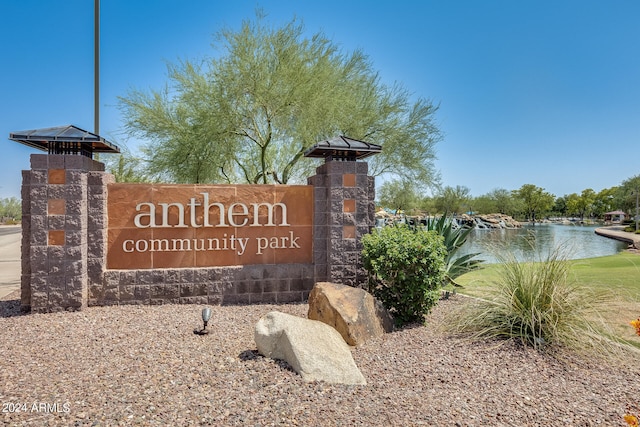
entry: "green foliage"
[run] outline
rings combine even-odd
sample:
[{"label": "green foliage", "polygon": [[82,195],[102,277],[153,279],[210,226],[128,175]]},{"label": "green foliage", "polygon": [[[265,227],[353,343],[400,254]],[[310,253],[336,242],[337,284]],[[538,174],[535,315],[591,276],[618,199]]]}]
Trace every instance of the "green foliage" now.
[{"label": "green foliage", "polygon": [[495,213],[499,212],[496,201],[487,194],[477,197],[473,198],[470,202],[470,210],[478,214],[488,214]]},{"label": "green foliage", "polygon": [[393,180],[385,182],[377,192],[379,199],[379,204],[384,207],[397,210],[409,211],[418,207],[420,203],[420,198],[416,191],[413,183],[407,180]]},{"label": "green foliage", "polygon": [[523,211],[522,201],[518,198],[512,192],[502,188],[497,188],[484,195],[473,198],[470,202],[470,210],[482,214],[500,213],[514,217]]},{"label": "green foliage", "polygon": [[551,210],[555,201],[555,197],[551,194],[544,191],[544,189],[531,184],[525,184],[519,189],[513,192],[514,196],[518,198],[522,201],[525,215],[530,221],[535,223],[537,218],[541,218],[543,214]]},{"label": "green foliage", "polygon": [[497,267],[496,280],[493,285],[483,288],[481,299],[455,316],[454,324],[458,331],[471,332],[475,338],[515,338],[527,345],[539,349],[563,346],[574,349],[611,349],[602,325],[598,321],[601,308],[599,304],[603,299],[602,293],[593,292],[587,288],[576,285],[569,274],[570,264],[562,253],[562,249],[558,248],[538,262],[519,262],[509,253],[499,255],[500,263]]},{"label": "green foliage", "polygon": [[385,227],[363,237],[362,242],[363,246],[362,257],[364,266],[369,273],[369,290],[390,312],[394,317],[396,324],[402,325],[414,322],[424,322],[424,317],[439,300],[441,285],[444,279],[444,260],[446,252],[442,237],[434,231],[413,230],[405,225]]},{"label": "green foliage", "polygon": [[610,188],[606,188],[597,193],[594,201],[592,207],[593,215],[598,218],[602,218],[606,212],[609,212],[615,210],[616,203],[615,202],[615,195],[617,191],[617,187]]},{"label": "green foliage", "polygon": [[151,182],[152,180],[147,172],[145,163],[143,159],[134,155],[125,147],[121,146],[122,154],[106,154],[102,156],[100,160],[105,164],[106,171],[114,175],[116,182],[120,183],[125,182]]},{"label": "green foliage", "polygon": [[443,237],[443,239],[447,253],[445,259],[445,281],[457,286],[461,286],[453,280],[464,274],[479,268],[482,260],[472,259],[480,253],[473,253],[457,257],[456,255],[458,250],[466,241],[468,236],[472,230],[471,228],[454,228],[452,218],[444,215],[438,219],[434,218],[427,218],[426,229],[430,231],[434,231]]},{"label": "green foliage", "polygon": [[569,196],[565,195],[564,196],[556,198],[554,202],[552,209],[551,215],[554,216],[566,217],[568,214],[568,200]]},{"label": "green foliage", "polygon": [[625,180],[621,184],[617,189],[615,199],[617,203],[616,208],[623,210],[635,216],[636,208],[637,195],[640,194],[640,175],[636,175]]},{"label": "green foliage", "polygon": [[14,223],[17,221],[21,220],[22,208],[21,201],[14,197],[9,198],[0,199],[0,222],[3,221],[7,223]]},{"label": "green foliage", "polygon": [[436,195],[436,207],[439,212],[448,213],[461,213],[467,211],[469,208],[469,201],[471,200],[470,193],[470,189],[467,187],[458,185],[457,187],[446,186]]},{"label": "green foliage", "polygon": [[565,197],[566,201],[566,210],[568,214],[578,216],[583,220],[585,216],[589,216],[593,211],[593,207],[597,196],[594,190],[590,189],[584,189],[580,195],[573,193]]},{"label": "green foliage", "polygon": [[426,212],[435,212],[437,211],[434,198],[428,196],[424,196],[419,199],[417,207],[419,211],[423,213]]},{"label": "green foliage", "polygon": [[340,134],[382,145],[383,151],[369,160],[369,172],[373,175],[385,174],[428,184],[435,178],[435,144],[442,138],[433,118],[438,107],[425,99],[416,99],[400,85],[389,86],[382,83],[369,58],[362,51],[344,52],[321,32],[306,38],[303,26],[295,19],[280,27],[271,27],[259,11],[256,21],[244,21],[238,30],[224,29],[217,34],[213,59],[186,61],[169,67],[170,84],[164,89],[149,92],[133,91],[119,100],[129,135],[149,139],[145,149],[153,176],[174,182],[207,183],[214,182],[287,183],[302,182],[311,174],[318,162],[303,156],[304,151],[315,143]]}]

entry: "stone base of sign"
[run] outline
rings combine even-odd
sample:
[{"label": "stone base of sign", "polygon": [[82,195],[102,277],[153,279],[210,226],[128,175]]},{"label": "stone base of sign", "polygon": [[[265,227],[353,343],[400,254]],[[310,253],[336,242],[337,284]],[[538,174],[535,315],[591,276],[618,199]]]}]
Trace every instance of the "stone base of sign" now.
[{"label": "stone base of sign", "polygon": [[89,305],[143,304],[148,305],[175,303],[224,304],[283,303],[305,301],[314,285],[313,265],[305,264],[282,264],[278,265],[260,265],[206,268],[155,269],[151,270],[105,270],[103,284],[92,286],[89,290]]},{"label": "stone base of sign", "polygon": [[90,305],[147,304],[184,303],[217,304],[284,303],[305,301],[316,282],[327,281],[357,287],[366,281],[366,272],[362,267],[360,238],[374,226],[374,179],[367,175],[367,164],[363,162],[331,161],[319,166],[307,183],[313,187],[313,205],[307,208],[313,212],[312,262],[250,265],[223,267],[131,269],[107,269],[108,217],[107,213],[108,187],[115,181],[112,175],[104,172],[104,164],[83,156],[34,154],[31,158],[31,170],[23,171],[22,202],[22,251],[21,306],[24,311],[49,312],[64,310],[79,310]]}]

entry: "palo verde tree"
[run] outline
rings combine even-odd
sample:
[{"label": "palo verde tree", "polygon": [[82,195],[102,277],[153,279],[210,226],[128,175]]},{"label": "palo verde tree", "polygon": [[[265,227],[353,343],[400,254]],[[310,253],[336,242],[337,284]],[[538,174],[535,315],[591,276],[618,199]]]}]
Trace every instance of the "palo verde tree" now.
[{"label": "palo verde tree", "polygon": [[461,213],[469,209],[469,202],[471,199],[469,187],[457,185],[456,187],[446,186],[439,191],[435,198],[435,205],[439,212],[456,214]]},{"label": "palo verde tree", "polygon": [[104,154],[100,159],[105,165],[107,172],[113,174],[117,183],[128,182],[149,182],[153,180],[146,174],[146,170],[143,159],[135,155],[125,146],[121,145],[122,154]]},{"label": "palo verde tree", "polygon": [[305,38],[302,24],[295,19],[280,28],[272,28],[266,24],[264,15],[258,12],[255,21],[244,21],[239,30],[225,29],[218,33],[214,45],[220,55],[206,60],[183,61],[168,67],[170,82],[164,90],[132,91],[119,100],[129,134],[149,141],[145,148],[150,172],[154,177],[175,182],[206,183],[218,182],[285,183],[300,182],[311,173],[317,162],[303,157],[304,151],[317,142],[340,135],[382,145],[384,152],[369,159],[369,172],[374,175],[384,174],[429,185],[434,177],[435,145],[442,137],[433,119],[438,107],[426,99],[411,100],[411,94],[400,85],[384,85],[367,56],[361,51],[346,53],[320,33]]},{"label": "palo verde tree", "polygon": [[417,208],[420,202],[420,197],[411,181],[405,180],[394,180],[383,183],[378,192],[379,204],[384,207],[397,210],[402,210],[406,211]]}]

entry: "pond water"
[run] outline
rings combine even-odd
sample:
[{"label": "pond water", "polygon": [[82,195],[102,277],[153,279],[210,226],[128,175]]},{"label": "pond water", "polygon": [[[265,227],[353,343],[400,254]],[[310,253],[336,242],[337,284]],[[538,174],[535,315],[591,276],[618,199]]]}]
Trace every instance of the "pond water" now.
[{"label": "pond water", "polygon": [[476,257],[490,263],[498,262],[495,254],[505,250],[511,253],[520,261],[545,259],[548,253],[559,247],[566,258],[571,259],[580,259],[611,255],[615,254],[627,248],[628,244],[594,234],[595,226],[564,225],[554,224],[526,225],[519,229],[498,229],[492,230],[474,229],[463,246],[459,249],[458,254],[463,255],[469,253],[481,253]]}]

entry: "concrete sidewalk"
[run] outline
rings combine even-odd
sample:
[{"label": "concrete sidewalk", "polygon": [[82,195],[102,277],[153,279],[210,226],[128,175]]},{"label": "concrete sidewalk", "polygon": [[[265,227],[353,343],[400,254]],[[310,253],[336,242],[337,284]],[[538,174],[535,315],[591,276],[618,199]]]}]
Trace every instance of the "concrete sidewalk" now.
[{"label": "concrete sidewalk", "polygon": [[0,299],[11,293],[20,289],[21,261],[21,225],[15,226],[0,226],[1,235],[0,236]]},{"label": "concrete sidewalk", "polygon": [[638,234],[623,231],[624,227],[622,226],[611,226],[607,227],[595,228],[595,233],[599,235],[617,240],[628,243],[636,249],[640,249],[640,235]]}]

